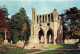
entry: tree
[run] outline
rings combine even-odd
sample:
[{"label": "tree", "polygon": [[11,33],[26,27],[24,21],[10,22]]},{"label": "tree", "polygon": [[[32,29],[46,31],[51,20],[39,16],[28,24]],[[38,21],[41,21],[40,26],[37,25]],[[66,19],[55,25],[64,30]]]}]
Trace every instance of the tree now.
[{"label": "tree", "polygon": [[3,9],[0,9],[0,34],[3,35],[6,28],[7,32],[7,38],[10,39],[10,31],[9,30],[10,26],[8,24],[8,20],[7,20],[5,15],[6,13],[7,12]]},{"label": "tree", "polygon": [[3,40],[3,38],[0,33],[0,42],[4,41]]},{"label": "tree", "polygon": [[63,13],[59,15],[62,17],[62,21],[63,29],[63,39],[64,41],[66,37],[67,40],[66,35],[68,32],[67,26],[65,25],[66,23],[65,18]]},{"label": "tree", "polygon": [[[17,30],[20,37],[22,36],[22,33],[21,33],[23,26],[22,26],[26,21],[27,26],[29,27],[30,22],[29,17],[28,17],[24,8],[21,8],[17,14],[16,12],[16,14],[11,16],[10,24],[11,28],[10,29],[12,32],[13,34],[13,31]],[[28,29],[29,29],[29,28],[28,27]]]},{"label": "tree", "polygon": [[22,37],[24,34],[24,32],[26,32],[28,28],[26,22],[24,22],[22,29]]},{"label": "tree", "polygon": [[79,37],[79,43],[80,41],[80,28],[77,28],[72,30],[73,32],[73,38],[74,38],[78,39]]},{"label": "tree", "polygon": [[70,36],[72,38],[80,37],[79,33],[79,29],[78,31],[79,27],[78,27],[80,20],[79,22],[80,18],[80,11],[77,7],[73,7],[64,11],[66,12],[63,14],[63,16],[68,27],[69,26],[70,27],[70,31],[68,32],[68,36]]},{"label": "tree", "polygon": [[24,15],[26,15],[26,12],[24,8],[23,7],[18,11]]},{"label": "tree", "polygon": [[17,31],[16,29],[13,33],[13,36],[12,36],[14,44],[15,42],[16,44],[19,39],[19,36]]},{"label": "tree", "polygon": [[24,32],[24,38],[23,38],[26,42],[27,40],[27,32]]}]

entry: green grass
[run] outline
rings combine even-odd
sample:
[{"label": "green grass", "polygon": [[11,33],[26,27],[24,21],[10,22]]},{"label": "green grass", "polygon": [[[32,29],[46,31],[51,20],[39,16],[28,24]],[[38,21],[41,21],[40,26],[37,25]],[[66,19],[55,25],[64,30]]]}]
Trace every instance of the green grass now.
[{"label": "green grass", "polygon": [[78,52],[72,51],[73,52],[67,51],[53,51],[51,50],[49,51],[44,52],[40,53],[36,53],[39,54],[53,54],[60,53],[71,54],[80,54],[79,50]]},{"label": "green grass", "polygon": [[15,48],[17,49],[13,49],[9,50],[12,52],[6,53],[0,53],[1,54],[24,54],[33,52],[38,51],[40,50],[23,50],[20,48]]},{"label": "green grass", "polygon": [[76,47],[76,45],[74,44],[64,44],[62,45],[49,45],[49,47],[41,47],[44,49],[68,49]]},{"label": "green grass", "polygon": [[[42,47],[45,49],[69,49],[74,48],[78,45],[74,44],[64,44],[62,45],[51,45],[48,47]],[[37,54],[53,54],[60,53],[73,54],[80,54],[80,51],[56,51],[50,50],[45,52],[39,53]]]},{"label": "green grass", "polygon": [[[70,49],[75,47],[77,45],[73,44],[65,44],[61,45],[51,45],[48,47],[43,47],[41,48],[48,49]],[[0,53],[1,54],[25,54],[37,51],[40,51],[38,50],[22,50],[21,48],[18,48],[14,49],[10,49],[10,52],[8,53]],[[40,54],[51,54],[60,53],[73,54],[80,54],[80,52],[73,52],[61,51],[45,51],[47,52],[39,53]]]}]

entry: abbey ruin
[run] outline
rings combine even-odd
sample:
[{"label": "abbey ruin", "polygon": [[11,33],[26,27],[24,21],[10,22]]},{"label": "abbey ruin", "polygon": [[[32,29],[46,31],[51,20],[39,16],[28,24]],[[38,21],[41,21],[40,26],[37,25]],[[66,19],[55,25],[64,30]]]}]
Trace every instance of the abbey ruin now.
[{"label": "abbey ruin", "polygon": [[25,47],[32,47],[36,45],[36,44],[40,44],[38,45],[42,44],[46,45],[49,44],[58,45],[63,44],[62,37],[63,39],[63,32],[62,19],[58,14],[57,10],[55,8],[54,11],[52,13],[46,14],[39,14],[41,15],[36,14],[36,9],[34,8],[32,8],[32,16],[31,29],[31,35],[29,39],[29,45]]}]

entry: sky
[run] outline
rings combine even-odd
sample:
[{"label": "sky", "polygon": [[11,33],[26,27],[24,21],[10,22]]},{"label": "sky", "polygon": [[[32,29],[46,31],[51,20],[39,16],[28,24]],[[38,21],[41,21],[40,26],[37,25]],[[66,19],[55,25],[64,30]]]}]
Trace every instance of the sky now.
[{"label": "sky", "polygon": [[65,10],[70,8],[73,7],[78,7],[76,8],[80,9],[80,1],[78,0],[0,0],[0,6],[3,7],[4,7],[4,4],[8,10],[9,15],[10,13],[9,18],[11,18],[11,16],[20,11],[18,10],[22,7],[24,7],[26,11],[26,14],[30,17],[28,18],[32,20],[32,12],[31,8],[34,7],[32,8],[36,8],[36,13],[39,14],[45,14],[53,12],[54,9],[56,8],[59,14],[64,13]]}]

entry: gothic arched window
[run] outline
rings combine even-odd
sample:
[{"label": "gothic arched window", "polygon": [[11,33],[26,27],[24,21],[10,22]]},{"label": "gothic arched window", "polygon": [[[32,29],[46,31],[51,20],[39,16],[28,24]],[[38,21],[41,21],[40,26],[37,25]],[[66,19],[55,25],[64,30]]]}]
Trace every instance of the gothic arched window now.
[{"label": "gothic arched window", "polygon": [[47,15],[45,15],[45,22],[47,22]]},{"label": "gothic arched window", "polygon": [[43,16],[43,24],[44,22],[44,14]]},{"label": "gothic arched window", "polygon": [[53,12],[51,15],[51,20],[53,23]]},{"label": "gothic arched window", "polygon": [[48,15],[48,20],[50,23],[50,15]]}]

